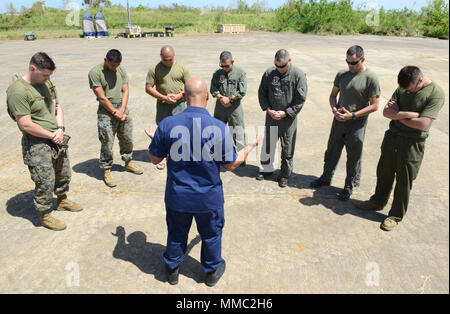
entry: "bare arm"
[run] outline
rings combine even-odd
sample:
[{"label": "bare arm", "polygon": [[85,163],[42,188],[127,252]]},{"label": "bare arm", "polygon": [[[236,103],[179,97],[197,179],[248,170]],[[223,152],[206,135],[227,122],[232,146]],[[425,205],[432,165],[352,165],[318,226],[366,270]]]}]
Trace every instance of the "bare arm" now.
[{"label": "bare arm", "polygon": [[[157,127],[157,125],[152,125],[148,128],[144,128],[144,131],[148,137],[152,140],[153,140]],[[154,156],[149,152],[150,159],[152,164],[156,165],[160,163],[165,159],[163,158],[162,158]]]},{"label": "bare arm", "polygon": [[54,102],[55,110],[55,112],[57,124],[58,128],[60,126],[64,126],[64,113],[62,107],[60,103],[56,102],[56,99]]},{"label": "bare arm", "polygon": [[329,100],[330,106],[332,110],[333,114],[337,112],[337,97],[340,91],[339,87],[333,86],[333,88],[329,97]]},{"label": "bare arm", "polygon": [[[58,103],[57,100],[54,100],[54,107],[57,125],[59,127],[64,127],[64,115],[63,110],[61,104]],[[52,141],[57,144],[60,145],[63,143],[63,139],[64,131],[61,129],[57,129],[53,138]]]},{"label": "bare arm", "polygon": [[171,104],[175,103],[173,102],[169,99],[167,95],[164,95],[158,92],[154,86],[155,85],[148,84],[147,82],[146,86],[145,91],[146,89],[146,93],[157,99],[170,104]]},{"label": "bare arm", "polygon": [[399,120],[399,122],[411,128],[417,129],[422,131],[426,129],[432,121],[432,119],[427,117],[419,117],[421,118],[417,118],[405,119]]},{"label": "bare arm", "polygon": [[224,165],[222,166],[228,171],[232,171],[234,170],[242,164],[247,158],[249,153],[257,146],[261,143],[264,137],[263,135],[257,135],[257,137],[245,147],[238,152],[236,160],[233,163]]},{"label": "bare arm", "polygon": [[17,123],[21,131],[22,131],[35,137],[36,137],[53,140],[55,136],[56,132],[51,132],[43,128],[39,125],[35,123],[31,120],[31,115],[17,115],[16,118]]},{"label": "bare arm", "polygon": [[394,120],[399,120],[408,119],[419,118],[420,114],[416,112],[403,111],[399,111],[399,108],[396,102],[389,102],[385,107],[383,111],[383,116],[389,119]]},{"label": "bare arm", "polygon": [[375,97],[373,98],[369,98],[369,106],[366,107],[356,112],[355,113],[356,117],[359,118],[367,116],[375,112],[379,109],[379,105],[380,99],[379,97]]},{"label": "bare arm", "polygon": [[[103,88],[101,86],[97,86],[92,88],[93,91],[100,103],[106,111],[107,111],[112,114],[115,119],[124,121],[126,119],[126,115],[123,114],[123,111],[121,111],[122,107],[119,111],[113,105],[108,98],[106,98]],[[128,95],[127,98],[128,100]]]},{"label": "bare arm", "polygon": [[92,88],[93,91],[101,105],[105,108],[104,109],[112,114],[113,114],[116,110],[113,105],[108,98],[106,98],[103,88],[101,86],[97,86]]},{"label": "bare arm", "polygon": [[122,104],[120,110],[123,112],[121,113],[125,112],[126,107],[128,103],[129,97],[129,85],[127,84],[123,84],[122,87]]},{"label": "bare arm", "polygon": [[149,153],[149,154],[151,161],[152,164],[157,165],[163,161],[165,159],[163,158],[156,157]]}]

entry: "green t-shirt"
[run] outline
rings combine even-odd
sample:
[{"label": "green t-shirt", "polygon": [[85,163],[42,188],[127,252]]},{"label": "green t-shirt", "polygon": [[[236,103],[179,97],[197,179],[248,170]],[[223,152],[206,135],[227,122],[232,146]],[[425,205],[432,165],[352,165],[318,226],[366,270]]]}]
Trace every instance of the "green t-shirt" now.
[{"label": "green t-shirt", "polygon": [[[445,102],[445,94],[441,87],[433,82],[432,83],[424,87],[417,92],[408,94],[402,89],[398,88],[394,93],[391,100],[397,103],[400,111],[407,111],[420,113],[420,117],[427,117],[435,120],[437,117]],[[390,124],[390,130],[405,136],[413,138],[424,139],[429,136],[429,131],[433,122],[433,120],[426,129],[422,131],[409,127],[398,121],[392,120]]]},{"label": "green t-shirt", "polygon": [[128,76],[124,68],[120,66],[114,71],[110,71],[105,68],[103,64],[100,64],[91,69],[88,76],[90,88],[97,87],[101,86],[105,93],[106,98],[108,98],[112,104],[121,104],[122,100],[122,88],[123,84],[128,84],[129,81]]},{"label": "green t-shirt", "polygon": [[[55,99],[53,95],[45,84],[41,84],[31,85],[22,78],[19,78],[18,81],[28,88],[32,95],[21,85],[17,82],[15,82],[7,89],[7,101],[10,111],[14,116],[23,115],[30,115],[32,122],[36,123],[46,130],[52,132],[57,130],[57,124],[53,100]],[[31,107],[30,104],[34,97],[35,100]]]},{"label": "green t-shirt", "polygon": [[178,62],[174,62],[176,63],[170,67],[166,67],[161,61],[158,64],[152,67],[149,71],[146,79],[146,83],[155,86],[156,90],[160,93],[164,95],[173,94],[178,94],[184,89],[184,85],[190,77],[190,73],[184,65]]},{"label": "green t-shirt", "polygon": [[359,73],[353,73],[348,70],[339,71],[334,80],[334,86],[339,88],[340,92],[338,104],[339,108],[344,107],[351,112],[356,112],[370,105],[369,99],[372,98],[379,97],[381,93],[379,81],[377,75],[368,68],[364,71]]}]

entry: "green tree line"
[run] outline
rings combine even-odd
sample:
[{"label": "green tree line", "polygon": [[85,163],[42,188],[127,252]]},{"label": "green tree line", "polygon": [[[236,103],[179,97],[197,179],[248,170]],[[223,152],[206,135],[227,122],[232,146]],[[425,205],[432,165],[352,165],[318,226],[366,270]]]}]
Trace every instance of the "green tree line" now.
[{"label": "green tree line", "polygon": [[[261,30],[277,32],[293,32],[334,35],[363,34],[407,36],[423,36],[430,37],[449,36],[449,8],[446,0],[429,0],[428,5],[417,11],[406,8],[399,10],[387,10],[382,7],[376,10],[368,10],[364,8],[355,8],[353,1],[349,0],[328,1],[324,0],[290,0],[283,6],[275,10],[267,10],[266,2],[262,0],[250,5],[243,0],[238,0],[235,7],[216,7],[194,8],[182,5],[174,4],[170,6],[163,6],[153,9],[140,5],[135,8],[131,8],[132,23],[138,24],[145,30],[160,30],[169,25],[175,26],[176,33],[205,33],[216,32],[218,23],[229,24],[246,24],[247,30]],[[0,38],[15,38],[24,35],[19,35],[21,31],[55,31],[53,37],[73,37],[82,27],[82,15],[87,10],[93,15],[99,10],[105,15],[108,28],[114,33],[120,32],[128,21],[127,9],[119,5],[112,5],[110,1],[91,1],[92,7],[85,6],[80,10],[78,25],[67,25],[66,17],[70,12],[65,10],[66,6],[70,1],[62,0],[62,8],[50,8],[45,6],[45,1],[36,1],[30,8],[22,7],[17,11],[12,2],[6,4],[6,13],[0,15],[0,30],[7,35]],[[14,35],[8,36],[9,31]]]}]

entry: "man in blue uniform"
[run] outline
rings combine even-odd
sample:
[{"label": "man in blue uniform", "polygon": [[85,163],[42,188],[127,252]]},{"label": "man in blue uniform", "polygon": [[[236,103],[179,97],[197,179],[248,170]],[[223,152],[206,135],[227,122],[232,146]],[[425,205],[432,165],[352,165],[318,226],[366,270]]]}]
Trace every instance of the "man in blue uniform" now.
[{"label": "man in blue uniform", "polygon": [[165,198],[168,233],[167,246],[164,257],[169,284],[178,284],[179,267],[186,253],[188,236],[193,217],[195,218],[198,230],[202,239],[201,263],[206,274],[205,285],[214,286],[225,272],[225,262],[221,255],[221,245],[222,231],[224,224],[224,200],[220,170],[222,164],[227,171],[232,171],[245,161],[250,151],[262,141],[262,135],[256,138],[240,151],[236,153],[230,131],[223,122],[212,117],[206,109],[209,94],[206,83],[200,78],[191,78],[185,83],[184,96],[188,107],[182,113],[165,119],[158,126],[154,125],[145,131],[152,140],[149,151],[152,164],[158,164],[162,159],[167,158],[167,178]]}]

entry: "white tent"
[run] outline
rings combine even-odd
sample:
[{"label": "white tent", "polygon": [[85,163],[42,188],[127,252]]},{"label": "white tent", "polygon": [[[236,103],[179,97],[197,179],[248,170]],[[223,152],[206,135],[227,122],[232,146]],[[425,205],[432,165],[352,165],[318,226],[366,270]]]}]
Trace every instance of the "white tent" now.
[{"label": "white tent", "polygon": [[105,18],[101,12],[97,12],[94,17],[95,19],[95,25],[96,33],[96,37],[107,37],[109,36],[105,22]]},{"label": "white tent", "polygon": [[95,38],[95,30],[93,22],[93,17],[88,13],[90,12],[86,12],[83,16],[83,37],[86,38]]}]

